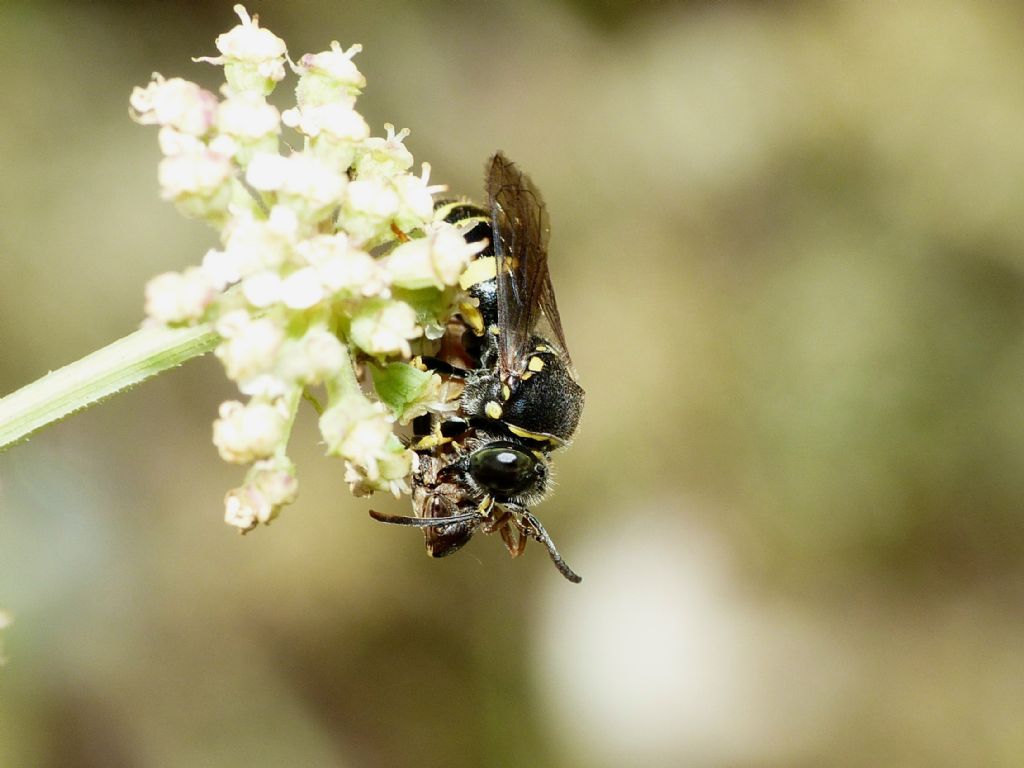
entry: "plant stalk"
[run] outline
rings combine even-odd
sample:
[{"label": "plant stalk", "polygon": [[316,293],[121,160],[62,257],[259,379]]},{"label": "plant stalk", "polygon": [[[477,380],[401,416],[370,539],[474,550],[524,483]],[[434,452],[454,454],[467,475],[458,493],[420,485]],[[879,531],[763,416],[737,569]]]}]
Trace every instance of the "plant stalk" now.
[{"label": "plant stalk", "polygon": [[141,382],[150,377],[210,351],[220,339],[208,324],[190,328],[169,329],[160,327],[143,328],[43,377],[0,399],[0,451],[26,438],[38,429]]}]

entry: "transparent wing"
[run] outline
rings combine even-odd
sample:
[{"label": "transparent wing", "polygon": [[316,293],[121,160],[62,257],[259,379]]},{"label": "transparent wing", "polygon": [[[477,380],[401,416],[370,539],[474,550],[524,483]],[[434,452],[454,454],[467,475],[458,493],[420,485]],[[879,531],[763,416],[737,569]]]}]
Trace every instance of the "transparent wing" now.
[{"label": "transparent wing", "polygon": [[487,172],[487,190],[495,240],[494,249],[497,260],[497,298],[499,327],[499,365],[504,374],[516,371],[517,365],[529,352],[530,339],[541,316],[545,317],[563,351],[568,354],[548,269],[547,251],[550,229],[547,211],[540,193],[527,176],[500,152],[490,160]]}]

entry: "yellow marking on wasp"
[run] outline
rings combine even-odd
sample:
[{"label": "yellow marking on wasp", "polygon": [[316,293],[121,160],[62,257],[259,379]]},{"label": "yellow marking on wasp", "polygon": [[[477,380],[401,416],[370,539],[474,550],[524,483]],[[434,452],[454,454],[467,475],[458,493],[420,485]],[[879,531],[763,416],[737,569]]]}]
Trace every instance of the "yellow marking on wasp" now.
[{"label": "yellow marking on wasp", "polygon": [[540,372],[544,367],[544,361],[539,357],[531,357],[528,363],[528,370],[535,372]]},{"label": "yellow marking on wasp", "polygon": [[520,380],[524,381],[528,380],[533,377],[533,372],[531,371],[526,371],[528,372],[524,372],[520,377]]},{"label": "yellow marking on wasp", "polygon": [[446,219],[452,211],[456,208],[467,204],[468,201],[456,199],[449,202],[435,210],[435,219]]},{"label": "yellow marking on wasp", "polygon": [[460,277],[459,282],[460,286],[463,290],[467,290],[473,286],[496,277],[496,258],[492,256],[490,257],[479,257],[473,260],[465,269]]},{"label": "yellow marking on wasp", "polygon": [[452,438],[444,437],[439,434],[432,434],[421,438],[411,446],[413,450],[419,451],[420,450],[431,449],[452,442]]},{"label": "yellow marking on wasp", "polygon": [[507,424],[508,430],[517,436],[538,441],[551,443],[555,445],[562,445],[564,441],[552,435],[531,432],[511,424]]},{"label": "yellow marking on wasp", "polygon": [[459,302],[459,311],[465,321],[477,335],[482,335],[484,331],[484,323],[482,315],[477,305],[469,302]]},{"label": "yellow marking on wasp", "polygon": [[503,413],[503,410],[500,404],[495,401],[488,401],[484,407],[485,413],[489,418],[496,420],[500,419]]},{"label": "yellow marking on wasp", "polygon": [[501,389],[502,399],[507,401],[510,397],[511,393],[510,387],[506,384],[503,384]]},{"label": "yellow marking on wasp", "polygon": [[541,344],[540,344],[535,347],[535,351],[540,352],[549,352],[551,351],[549,347],[545,345]]},{"label": "yellow marking on wasp", "polygon": [[501,330],[497,324],[493,324],[488,328],[488,332],[493,335],[496,336],[500,335]]}]

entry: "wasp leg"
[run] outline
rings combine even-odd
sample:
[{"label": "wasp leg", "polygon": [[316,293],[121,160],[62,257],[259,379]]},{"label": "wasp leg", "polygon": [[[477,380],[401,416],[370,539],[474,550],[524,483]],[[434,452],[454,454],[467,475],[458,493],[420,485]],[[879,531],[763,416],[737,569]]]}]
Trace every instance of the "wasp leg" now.
[{"label": "wasp leg", "polygon": [[369,514],[374,519],[384,523],[423,528],[446,526],[480,519],[480,515],[476,510],[445,517],[428,518],[397,516],[370,510]]},{"label": "wasp leg", "polygon": [[510,555],[513,559],[522,555],[525,550],[528,538],[521,529],[511,523],[513,521],[507,521],[505,525],[500,529],[500,535]]},{"label": "wasp leg", "polygon": [[466,369],[457,367],[436,357],[425,356],[421,358],[424,367],[431,371],[458,379],[463,379],[470,373]]},{"label": "wasp leg", "polygon": [[414,440],[409,442],[409,446],[416,451],[429,451],[438,446],[445,445],[451,442],[453,438],[463,434],[470,426],[468,422],[458,417],[451,417],[441,422],[434,414],[425,414],[415,418],[412,423]]}]

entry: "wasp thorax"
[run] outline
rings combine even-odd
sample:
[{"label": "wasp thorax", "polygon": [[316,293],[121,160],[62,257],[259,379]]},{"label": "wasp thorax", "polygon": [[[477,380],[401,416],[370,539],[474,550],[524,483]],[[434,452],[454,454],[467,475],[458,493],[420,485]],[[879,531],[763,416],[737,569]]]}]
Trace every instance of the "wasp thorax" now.
[{"label": "wasp thorax", "polygon": [[518,495],[543,485],[547,475],[547,466],[532,454],[511,443],[497,442],[477,450],[469,457],[469,469],[474,480],[491,494],[503,498]]}]

